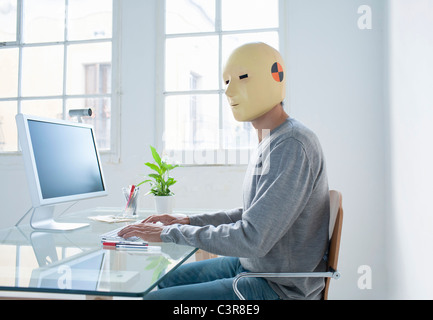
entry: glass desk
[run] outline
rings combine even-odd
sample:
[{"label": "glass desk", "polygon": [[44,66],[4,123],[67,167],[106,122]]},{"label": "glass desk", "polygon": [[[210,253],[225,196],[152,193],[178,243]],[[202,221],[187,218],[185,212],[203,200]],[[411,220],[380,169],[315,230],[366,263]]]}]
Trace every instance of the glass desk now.
[{"label": "glass desk", "polygon": [[[89,223],[89,227],[67,232],[42,232],[33,230],[29,225],[24,225],[0,230],[0,291],[67,294],[92,296],[143,297],[153,289],[168,274],[182,264],[196,252],[196,248],[168,243],[149,243],[153,250],[145,251],[134,251],[110,249],[101,246],[100,234],[128,224],[129,223],[116,223],[112,224],[90,220],[89,216],[114,214],[102,209],[97,209],[68,215],[55,219],[60,222],[82,222]],[[140,212],[138,218],[143,219],[147,214]]]}]

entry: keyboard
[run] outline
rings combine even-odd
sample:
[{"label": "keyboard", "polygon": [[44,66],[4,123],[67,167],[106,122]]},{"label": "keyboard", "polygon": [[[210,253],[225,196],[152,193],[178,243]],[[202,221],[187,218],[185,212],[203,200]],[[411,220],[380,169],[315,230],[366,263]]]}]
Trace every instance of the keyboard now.
[{"label": "keyboard", "polygon": [[124,228],[126,227],[124,226],[118,228],[105,233],[101,235],[101,241],[125,241],[147,243],[147,242],[138,237],[135,236],[127,238],[126,239],[117,235],[118,232]]}]

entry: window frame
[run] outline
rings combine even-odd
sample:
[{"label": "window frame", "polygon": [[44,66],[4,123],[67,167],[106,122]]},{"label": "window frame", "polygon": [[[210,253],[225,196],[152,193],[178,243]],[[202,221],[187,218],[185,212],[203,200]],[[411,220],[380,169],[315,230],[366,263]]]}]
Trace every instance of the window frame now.
[{"label": "window frame", "polygon": [[[21,105],[23,101],[53,100],[57,99],[62,101],[62,108],[63,120],[66,116],[67,107],[66,103],[68,99],[90,99],[95,98],[100,99],[107,98],[111,98],[111,111],[110,150],[100,150],[101,157],[104,161],[117,164],[120,160],[120,90],[120,78],[119,74],[120,52],[119,30],[121,10],[119,0],[112,0],[112,36],[109,38],[104,38],[80,40],[68,40],[67,37],[68,0],[65,0],[65,14],[64,37],[63,41],[28,43],[24,43],[22,38],[23,24],[23,0],[17,0],[17,28],[15,41],[4,42],[0,42],[0,50],[14,48],[18,49],[18,77],[17,97],[0,98],[1,102],[13,101],[17,103],[17,113],[21,113]],[[93,43],[111,43],[111,93],[103,94],[67,94],[66,90],[67,78],[67,62],[68,46],[72,45],[87,44]],[[22,92],[22,88],[23,48],[47,47],[57,45],[63,46],[63,57],[62,94],[58,95],[30,96],[23,97]],[[15,151],[0,151],[0,158],[4,159],[10,156],[21,156],[21,150]],[[1,163],[10,164],[15,162],[11,159],[11,163],[3,161]],[[19,150],[18,136],[16,136],[17,144]]]},{"label": "window frame", "polygon": [[[225,90],[223,86],[222,75],[223,64],[222,57],[222,40],[224,36],[234,34],[250,34],[262,32],[277,32],[279,39],[279,50],[283,57],[286,56],[287,48],[286,34],[287,26],[286,20],[288,7],[286,0],[278,0],[279,27],[270,28],[261,28],[255,29],[226,31],[222,30],[222,0],[215,0],[215,13],[216,17],[215,22],[215,31],[172,34],[166,34],[165,26],[166,24],[166,0],[162,1],[157,1],[157,24],[156,28],[157,36],[157,40],[156,49],[158,53],[156,60],[157,71],[156,84],[156,145],[158,149],[167,152],[163,136],[165,128],[165,99],[170,96],[193,95],[204,95],[217,94],[219,98],[219,127],[221,131],[223,120],[223,102]],[[217,36],[219,44],[218,63],[219,76],[218,89],[208,90],[197,90],[165,91],[165,78],[166,70],[165,68],[166,40],[169,39],[189,37],[202,37],[205,36]],[[245,166],[247,163],[227,163],[227,157],[230,157],[230,149],[224,149],[222,143],[223,137],[219,136],[219,150],[208,150],[216,153],[215,158],[217,162],[201,164],[189,162],[181,163],[183,167],[226,166]],[[247,159],[252,150],[243,150],[236,156],[240,159]],[[207,150],[199,150],[199,152],[204,152]],[[287,102],[284,107],[286,109],[288,104]],[[180,152],[185,153],[186,149]]]}]

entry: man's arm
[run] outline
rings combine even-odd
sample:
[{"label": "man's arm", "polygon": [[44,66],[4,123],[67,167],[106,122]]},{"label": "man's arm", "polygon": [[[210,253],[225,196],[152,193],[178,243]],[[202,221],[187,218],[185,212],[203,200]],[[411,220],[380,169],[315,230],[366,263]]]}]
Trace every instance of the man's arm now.
[{"label": "man's arm", "polygon": [[200,226],[211,225],[217,226],[221,224],[226,224],[236,222],[242,218],[242,208],[239,208],[230,210],[226,211],[221,211],[210,213],[195,214],[190,216],[183,214],[170,214],[152,215],[141,222],[143,223],[155,223],[159,222],[166,226],[176,224]]},{"label": "man's arm", "polygon": [[164,226],[181,225],[197,225],[204,224],[215,225],[234,222],[233,220],[240,219],[242,215],[242,209],[233,209],[233,210],[218,212],[207,214],[202,214],[193,216],[189,216],[180,214],[170,215],[166,214],[158,215],[153,215],[145,219],[139,224],[133,224],[126,227],[119,231],[118,235],[125,238],[133,237],[134,236],[139,237],[146,241],[155,242],[162,242],[161,233],[163,232]]},{"label": "man's arm", "polygon": [[222,211],[210,213],[198,214],[189,216],[190,220],[190,224],[194,226],[204,226],[208,225],[217,226],[223,224],[230,224],[242,219],[243,208],[237,208],[230,210],[226,211]]}]

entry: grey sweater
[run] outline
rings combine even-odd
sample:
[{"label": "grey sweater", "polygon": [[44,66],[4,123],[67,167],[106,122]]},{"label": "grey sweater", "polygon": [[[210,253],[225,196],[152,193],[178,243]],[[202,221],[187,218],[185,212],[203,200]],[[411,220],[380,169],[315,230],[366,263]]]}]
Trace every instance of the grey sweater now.
[{"label": "grey sweater", "polygon": [[[298,121],[289,117],[282,125],[272,131],[258,146],[256,154],[251,160],[246,172],[243,187],[243,208],[190,216],[190,225],[176,225],[165,227],[161,235],[163,241],[193,246],[218,255],[239,257],[244,268],[252,272],[298,272],[325,271],[326,265],[323,259],[328,245],[329,203],[329,193],[325,163],[320,144],[315,134]],[[320,299],[324,283],[323,278],[268,278],[268,282],[282,299]]]}]

